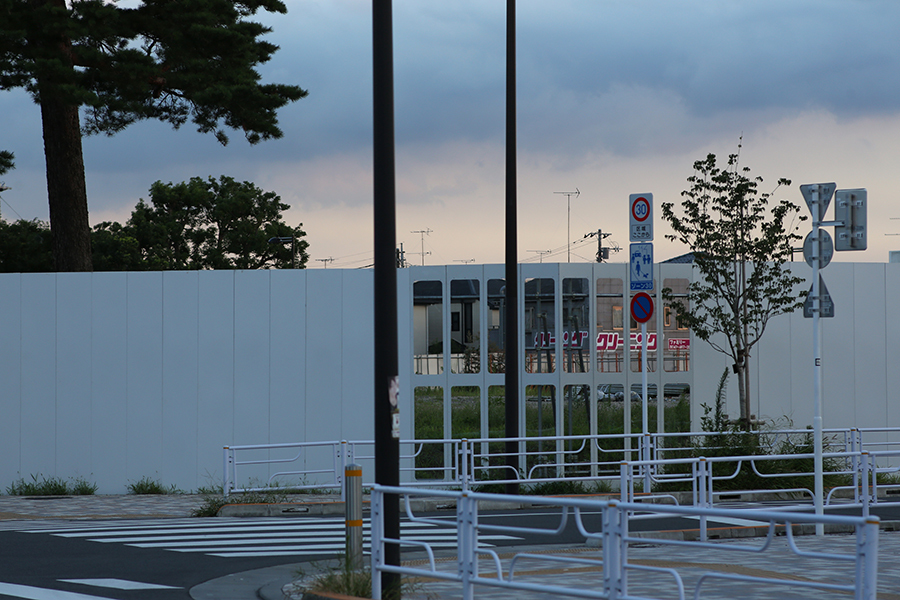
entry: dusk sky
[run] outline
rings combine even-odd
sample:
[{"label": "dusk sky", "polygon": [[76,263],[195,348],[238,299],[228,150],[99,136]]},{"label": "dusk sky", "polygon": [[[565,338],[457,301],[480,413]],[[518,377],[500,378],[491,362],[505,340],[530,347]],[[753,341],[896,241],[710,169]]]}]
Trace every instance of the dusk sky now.
[{"label": "dusk sky", "polygon": [[[887,0],[520,0],[518,4],[518,136],[519,260],[539,261],[538,251],[553,250],[543,261],[566,261],[567,197],[556,192],[581,191],[571,198],[571,242],[599,229],[612,234],[607,241],[628,248],[628,194],[652,191],[655,203],[655,258],[660,261],[690,250],[665,240],[659,204],[679,199],[694,161],[711,152],[725,159],[743,138],[740,163],[765,180],[760,189],[770,191],[781,176],[794,182],[775,194],[805,207],[799,184],[836,181],[838,188],[868,188],[868,251],[837,253],[836,261],[886,262],[889,250],[900,250],[900,205],[897,194],[900,152],[900,44],[896,40],[900,2]],[[126,219],[153,182],[226,175],[277,193],[292,208],[284,215],[292,226],[302,221],[310,246],[309,268],[355,268],[372,263],[372,101],[370,0],[287,0],[288,15],[260,15],[275,31],[267,38],[282,48],[261,71],[265,82],[299,84],[310,96],[286,107],[278,114],[285,138],[251,146],[235,131],[227,148],[187,124],[178,131],[154,120],[140,123],[113,137],[97,136],[84,140],[91,223]],[[412,264],[422,264],[420,231],[431,230],[424,238],[425,264],[498,263],[504,260],[505,1],[501,0],[394,0],[398,239]],[[18,168],[2,177],[7,187],[0,210],[5,219],[48,219],[39,110],[22,90],[0,94],[0,149],[14,151]],[[593,262],[597,239],[572,245],[572,262]],[[610,261],[626,262],[627,252],[619,252]]]}]

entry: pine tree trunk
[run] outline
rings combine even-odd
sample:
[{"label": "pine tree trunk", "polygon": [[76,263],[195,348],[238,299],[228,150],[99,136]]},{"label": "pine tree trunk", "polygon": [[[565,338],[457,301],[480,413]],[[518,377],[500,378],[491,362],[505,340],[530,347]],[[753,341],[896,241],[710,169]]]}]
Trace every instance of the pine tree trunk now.
[{"label": "pine tree trunk", "polygon": [[92,271],[92,263],[87,201],[80,124],[77,106],[68,105],[48,94],[42,94],[41,107],[50,219],[55,267],[57,271]]},{"label": "pine tree trunk", "polygon": [[[42,49],[48,57],[53,55],[57,64],[37,74],[42,120],[53,256],[56,271],[92,271],[92,262],[82,143],[78,106],[57,93],[61,83],[70,83],[59,74],[74,67],[70,41],[58,23],[47,23],[48,32],[35,32],[29,42]],[[66,7],[65,0],[29,0],[36,10],[51,6],[62,9]]]}]

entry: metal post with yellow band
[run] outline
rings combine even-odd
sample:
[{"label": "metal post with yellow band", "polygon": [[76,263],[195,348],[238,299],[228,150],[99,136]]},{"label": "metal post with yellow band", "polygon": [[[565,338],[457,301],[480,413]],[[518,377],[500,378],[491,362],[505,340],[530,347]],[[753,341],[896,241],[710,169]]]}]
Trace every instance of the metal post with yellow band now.
[{"label": "metal post with yellow band", "polygon": [[355,464],[345,465],[344,475],[345,495],[345,513],[346,553],[347,567],[351,570],[360,570],[363,565],[363,528],[362,505],[362,466]]}]

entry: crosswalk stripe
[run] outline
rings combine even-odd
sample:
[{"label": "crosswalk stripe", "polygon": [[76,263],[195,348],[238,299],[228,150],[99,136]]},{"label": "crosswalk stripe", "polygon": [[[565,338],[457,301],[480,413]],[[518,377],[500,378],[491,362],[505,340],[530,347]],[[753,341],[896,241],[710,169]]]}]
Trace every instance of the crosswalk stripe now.
[{"label": "crosswalk stripe", "polygon": [[[722,524],[736,526],[764,526],[769,524],[765,521],[744,519],[738,518],[734,518],[715,516],[717,517],[707,517],[708,522],[720,523]],[[700,518],[699,516],[689,516],[685,517],[699,522]]]},{"label": "crosswalk stripe", "polygon": [[60,579],[59,581],[67,583],[72,583],[89,586],[123,590],[151,590],[174,589],[182,589],[177,587],[165,585],[148,583],[112,578],[101,578],[97,579]]},{"label": "crosswalk stripe", "polygon": [[[4,595],[29,600],[97,600],[102,597],[61,590],[43,588],[0,582],[0,595]],[[109,600],[107,597],[102,600]]]},{"label": "crosswalk stripe", "polygon": [[[42,533],[60,537],[104,543],[121,544],[139,548],[196,553],[222,557],[280,556],[338,553],[345,551],[345,525],[343,519],[301,519],[263,518],[246,520],[186,521],[161,525],[156,521],[96,524],[78,527],[26,530],[26,533]],[[438,524],[402,521],[400,526],[404,538],[427,543],[436,548],[451,548],[459,545],[454,521],[449,521],[447,528]],[[479,543],[488,548],[495,542],[521,539],[516,537],[503,535],[479,535]],[[367,547],[370,542],[371,524],[366,517],[362,534]]]},{"label": "crosswalk stripe", "polygon": [[[222,526],[214,529],[218,532],[246,532],[255,531],[259,532],[270,531],[343,529],[344,525],[342,520],[340,523],[326,524],[314,523],[285,525],[287,524],[280,524],[252,526]],[[134,535],[135,530],[154,534],[175,533],[195,533],[202,534],[207,532],[211,528],[198,528],[194,527],[184,528],[175,528],[171,527],[167,529],[159,529],[150,531],[143,528],[134,528],[127,530],[116,530],[112,531],[102,530],[104,536],[109,537]],[[77,538],[82,537],[92,537],[97,535],[98,529],[83,531],[64,531],[53,534],[62,537]],[[405,526],[410,529],[434,527],[434,525],[423,523],[406,523]],[[28,531],[32,533],[51,533],[53,532],[39,531]]]},{"label": "crosswalk stripe", "polygon": [[[220,545],[225,541],[233,541],[237,545],[271,544],[275,540],[268,538],[219,540],[198,540],[163,542],[130,543],[127,545],[143,548],[164,548],[175,549],[195,547],[200,548]],[[312,544],[334,542],[338,537],[343,538],[343,533],[339,536],[319,537],[302,539],[292,538],[276,541],[286,544],[295,543]],[[420,541],[451,541],[455,543],[459,540],[454,532],[450,534],[433,534],[415,535],[413,539]],[[509,536],[496,535],[492,536],[479,536],[479,541],[490,541],[516,539]],[[371,541],[366,535],[364,542]]]}]

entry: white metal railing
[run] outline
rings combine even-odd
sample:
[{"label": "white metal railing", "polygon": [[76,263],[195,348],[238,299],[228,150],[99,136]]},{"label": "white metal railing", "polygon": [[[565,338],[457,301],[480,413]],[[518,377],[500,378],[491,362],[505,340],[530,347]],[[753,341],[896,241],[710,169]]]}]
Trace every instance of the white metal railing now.
[{"label": "white metal railing", "polygon": [[[375,486],[372,491],[371,560],[374,599],[382,598],[381,573],[389,573],[459,582],[463,600],[475,598],[475,587],[541,592],[558,596],[611,599],[648,597],[629,594],[628,571],[649,571],[671,577],[679,599],[684,599],[689,588],[678,568],[663,568],[637,564],[629,561],[629,545],[636,542],[676,547],[681,559],[694,549],[714,549],[718,554],[765,553],[772,549],[777,529],[783,527],[790,551],[797,557],[827,561],[831,564],[851,566],[843,584],[822,580],[808,572],[802,580],[755,576],[746,574],[708,572],[701,575],[693,587],[692,597],[699,598],[705,583],[712,578],[731,580],[743,585],[761,583],[813,590],[831,590],[852,594],[856,600],[876,600],[879,520],[875,517],[859,517],[764,511],[640,504],[612,501],[594,501],[581,499],[527,497],[529,504],[560,507],[559,524],[551,529],[479,522],[478,506],[479,501],[526,501],[522,497],[401,487]],[[629,534],[629,516],[636,511],[652,511],[654,517],[750,518],[767,528],[767,535],[752,545],[635,537]],[[455,500],[457,505],[456,536],[458,541],[455,562],[442,562],[439,569],[434,547],[426,540],[411,538],[389,538],[385,536],[384,513],[386,499],[396,502],[395,495],[403,499],[407,518],[417,523],[446,525],[446,521],[412,514],[410,499],[423,496]],[[517,536],[540,535],[552,539],[567,528],[571,519],[584,539],[599,541],[601,560],[556,555],[531,545],[527,552],[516,552],[504,571],[499,553],[478,543],[480,533]],[[793,524],[816,523],[853,526],[856,538],[855,552],[845,554],[800,550],[793,537]],[[594,587],[576,586],[581,577],[556,578],[540,584],[517,577],[517,561],[532,559],[602,569],[602,582],[595,582]],[[385,559],[385,544],[425,551],[427,558],[423,565],[388,565]],[[585,525],[582,515],[589,512],[600,512],[602,527],[593,531]]]},{"label": "white metal railing", "polygon": [[[344,465],[352,463],[352,450],[346,441],[318,442],[225,446],[223,450],[223,493],[226,498],[233,493],[260,492],[293,489],[299,490],[325,488],[342,489]],[[268,474],[264,481],[255,480],[240,486],[238,482],[248,478],[241,477],[242,468],[250,465],[290,465],[294,467]],[[314,449],[326,449],[331,457],[331,467],[323,465],[318,468],[301,468],[306,463],[304,454]],[[285,450],[291,452],[285,456],[271,457],[272,451]],[[316,477],[316,483],[306,482],[308,477]],[[248,454],[249,458],[240,458]]]},{"label": "white metal railing", "polygon": [[[781,461],[813,460],[814,453],[799,454],[698,457],[644,461],[622,461],[621,466],[620,491],[623,502],[633,500],[636,486],[649,472],[652,484],[667,483],[686,483],[692,485],[694,504],[713,506],[713,497],[724,495],[748,495],[777,492],[800,492],[812,496],[813,492],[810,488],[793,488],[777,487],[769,489],[737,490],[733,489],[715,490],[715,483],[736,479],[744,467],[759,479],[795,479],[801,477],[812,477],[814,473],[797,471],[766,472],[759,465]],[[840,490],[853,492],[852,501],[841,506],[863,506],[868,502],[885,504],[879,497],[879,491],[900,490],[900,466],[878,466],[878,461],[895,463],[900,456],[900,449],[879,452],[855,451],[830,452],[823,454],[823,459],[831,461],[833,465],[843,464],[845,468],[828,470],[827,476],[850,476],[850,485],[832,487],[825,502],[830,504]],[[716,464],[734,465],[729,472],[714,475],[712,467]],[[673,472],[672,467],[682,467],[682,472]],[[879,481],[879,476],[888,479],[887,483]]]},{"label": "white metal railing", "polygon": [[[620,463],[627,460],[636,470],[632,476],[643,483],[643,492],[648,493],[656,483],[693,482],[701,473],[678,475],[665,472],[676,464],[697,464],[700,458],[684,456],[704,450],[714,450],[714,432],[679,433],[460,439],[401,440],[401,474],[404,485],[430,487],[460,487],[465,490],[480,484],[536,484],[559,481],[607,481],[614,485],[621,481]],[[228,446],[224,448],[223,493],[296,489],[340,489],[345,465],[355,461],[371,461],[374,457],[374,441],[338,441]],[[843,461],[843,467],[837,474],[851,475],[852,484],[841,489],[859,489],[864,482],[874,490],[900,489],[900,485],[878,484],[877,477],[892,474],[900,482],[900,450],[890,437],[900,437],[899,428],[857,429],[826,429],[830,450],[826,458]],[[744,463],[762,477],[795,477],[809,473],[766,474],[759,472],[756,465],[764,461],[808,458],[813,455],[791,453],[707,458],[707,462],[735,462],[735,475]],[[765,431],[760,440],[770,452],[792,438],[801,442],[811,432],[801,429]],[[267,465],[264,477],[257,477],[252,485],[244,483],[249,465]],[[508,467],[506,445],[510,441],[516,443],[515,461],[519,468]],[[693,485],[702,487],[734,476],[717,476],[706,483]],[[863,452],[870,457],[865,475],[861,463]],[[371,473],[363,485],[373,484]],[[433,459],[422,460],[429,451]],[[859,492],[853,497],[861,504]]]}]

